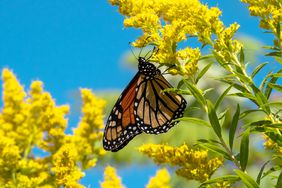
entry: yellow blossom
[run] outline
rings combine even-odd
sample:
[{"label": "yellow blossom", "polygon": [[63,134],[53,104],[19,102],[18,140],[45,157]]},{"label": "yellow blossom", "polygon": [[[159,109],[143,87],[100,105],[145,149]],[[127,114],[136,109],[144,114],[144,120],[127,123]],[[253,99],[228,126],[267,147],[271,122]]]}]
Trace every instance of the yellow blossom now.
[{"label": "yellow blossom", "polygon": [[[54,152],[58,150],[63,143],[65,135],[64,132],[66,128],[67,124],[67,120],[65,116],[69,111],[69,107],[65,105],[66,106],[61,106],[57,107],[54,101],[49,93],[43,91],[43,86],[42,82],[38,81],[34,81],[30,87],[30,97],[27,101],[30,105],[28,124],[32,125],[33,128],[32,133],[33,137],[37,137],[34,142],[38,143],[39,147],[47,151]],[[45,132],[45,137],[42,136]]]},{"label": "yellow blossom", "polygon": [[220,58],[222,62],[230,62],[234,56],[238,55],[242,47],[242,45],[239,41],[235,40],[232,39],[234,35],[240,26],[236,23],[232,24],[227,28],[218,34],[218,38],[215,41],[214,48],[214,52],[217,57],[220,63]]},{"label": "yellow blossom", "polygon": [[[43,90],[43,83],[39,81],[32,82],[28,95],[24,89],[10,70],[4,69],[2,73],[3,83],[3,107],[0,114],[0,187],[40,187],[44,188],[59,187],[84,187],[78,183],[83,176],[80,164],[85,169],[95,166],[98,157],[105,153],[101,146],[102,135],[101,130],[103,126],[103,115],[104,101],[96,97],[88,90],[82,90],[83,106],[83,116],[78,127],[73,135],[66,135],[65,132],[68,122],[66,116],[69,111],[68,105],[57,106],[50,93]],[[39,157],[32,151],[36,147],[47,154],[45,157]]]},{"label": "yellow blossom", "polygon": [[104,177],[104,182],[100,183],[101,184],[101,188],[124,188],[124,186],[122,184],[121,179],[117,176],[115,168],[111,167],[112,166],[108,166],[105,168]]},{"label": "yellow blossom", "polygon": [[265,137],[264,147],[269,150],[273,150],[276,151],[277,154],[282,155],[282,147],[281,147],[276,143],[274,142],[269,138],[265,135],[264,137]]},{"label": "yellow blossom", "polygon": [[249,4],[249,6],[248,7],[251,15],[254,16],[260,17],[260,27],[264,29],[271,30],[273,33],[277,38],[274,42],[275,45],[281,48],[282,34],[281,26],[282,18],[282,5],[280,0],[240,0],[243,2]]},{"label": "yellow blossom", "polygon": [[165,163],[170,165],[180,167],[176,171],[177,175],[190,179],[196,180],[202,182],[207,180],[213,174],[215,170],[221,166],[223,162],[222,159],[217,158],[208,159],[208,152],[205,150],[194,150],[189,148],[185,144],[179,147],[175,147],[164,145],[147,144],[140,147],[139,151],[147,155],[153,159],[157,164],[161,164]]},{"label": "yellow blossom", "polygon": [[64,146],[60,148],[58,152],[53,156],[54,166],[52,169],[53,172],[55,172],[56,181],[58,185],[61,185],[65,187],[71,188],[75,188],[84,187],[81,185],[77,182],[80,178],[84,176],[84,175],[76,165],[77,157],[78,159],[78,154],[76,150],[75,149],[74,145],[70,144],[65,144]]},{"label": "yellow blossom", "polygon": [[[170,73],[183,75],[184,76],[190,76],[196,73],[198,69],[197,64],[200,54],[200,50],[189,47],[178,51],[178,43],[185,40],[189,40],[189,37],[197,37],[198,39],[203,45],[208,44],[212,44],[212,38],[211,40],[212,33],[216,34],[222,31],[224,27],[219,18],[221,12],[216,6],[209,9],[207,5],[203,5],[197,0],[176,0],[172,1],[162,0],[153,0],[149,1],[145,0],[109,0],[112,5],[119,6],[119,12],[126,17],[124,21],[125,27],[133,27],[142,29],[143,35],[133,43],[134,46],[139,47],[152,43],[158,47],[158,53],[155,53],[151,59],[153,61],[164,64],[171,68]],[[183,57],[185,51],[189,51],[190,52]]]},{"label": "yellow blossom", "polygon": [[96,164],[97,157],[105,154],[105,152],[102,148],[101,143],[103,133],[101,129],[104,127],[103,116],[103,110],[105,106],[105,101],[97,97],[88,89],[81,89],[82,101],[83,102],[82,111],[83,115],[80,122],[78,126],[74,131],[74,141],[76,144],[76,148],[80,154],[80,159],[82,163],[83,168],[89,168],[95,166]]},{"label": "yellow blossom", "polygon": [[164,168],[159,170],[158,169],[157,173],[155,177],[151,177],[148,184],[147,183],[146,188],[170,188],[169,184],[170,180],[170,176],[168,171]]}]

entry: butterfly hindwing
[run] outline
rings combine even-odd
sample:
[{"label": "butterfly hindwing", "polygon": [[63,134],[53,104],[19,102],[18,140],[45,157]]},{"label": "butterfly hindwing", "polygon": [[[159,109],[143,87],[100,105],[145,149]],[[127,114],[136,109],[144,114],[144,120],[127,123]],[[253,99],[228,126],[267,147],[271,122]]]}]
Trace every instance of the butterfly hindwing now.
[{"label": "butterfly hindwing", "polygon": [[117,151],[123,148],[132,138],[141,133],[141,131],[136,125],[134,114],[134,102],[136,94],[136,90],[137,84],[140,79],[140,75],[137,73],[136,75],[122,93],[113,108],[107,121],[106,127],[104,133],[103,143],[104,149],[113,151]]},{"label": "butterfly hindwing", "polygon": [[177,94],[173,92],[163,92],[164,89],[173,88],[161,74],[158,74],[153,77],[153,79],[147,78],[143,75],[142,76],[144,81],[139,84],[137,88],[136,101],[135,100],[134,110],[136,115],[135,119],[137,125],[143,132],[153,134],[158,134],[166,132],[177,123],[177,121],[173,122],[172,121],[178,118],[183,116],[184,111],[186,107],[186,101],[182,96]]}]

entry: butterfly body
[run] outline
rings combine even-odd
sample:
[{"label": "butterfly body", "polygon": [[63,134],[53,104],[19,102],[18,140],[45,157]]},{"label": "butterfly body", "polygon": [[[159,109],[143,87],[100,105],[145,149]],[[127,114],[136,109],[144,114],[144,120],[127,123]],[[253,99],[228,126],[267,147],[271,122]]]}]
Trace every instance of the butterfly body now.
[{"label": "butterfly body", "polygon": [[160,70],[156,68],[153,64],[149,62],[143,57],[139,57],[138,71],[137,73],[118,99],[108,119],[104,134],[103,145],[105,150],[116,151],[121,149],[135,136],[143,132],[149,134],[158,134],[166,132],[177,123],[177,121],[171,122],[174,120],[182,116],[186,107],[186,101],[182,96],[175,93],[165,93],[161,91],[172,87],[161,74]]}]

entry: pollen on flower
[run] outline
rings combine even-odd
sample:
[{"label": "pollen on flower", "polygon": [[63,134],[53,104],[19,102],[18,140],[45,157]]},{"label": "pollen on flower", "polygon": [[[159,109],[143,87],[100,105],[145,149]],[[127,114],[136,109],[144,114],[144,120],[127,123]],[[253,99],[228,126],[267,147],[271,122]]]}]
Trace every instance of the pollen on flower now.
[{"label": "pollen on flower", "polygon": [[188,146],[184,144],[184,145],[178,147],[174,147],[166,145],[161,145],[147,144],[140,147],[139,151],[145,154],[154,160],[158,164],[168,164],[173,166],[177,166],[180,168],[176,170],[176,174],[185,178],[202,182],[207,180],[214,172],[218,168],[222,165],[223,161],[222,159],[216,157],[211,159],[208,158],[208,152],[205,150],[196,150],[188,148]]},{"label": "pollen on flower", "polygon": [[115,168],[111,167],[112,166],[108,166],[105,168],[104,175],[104,181],[100,183],[101,187],[104,188],[124,188],[124,186],[122,184],[120,177],[117,176]]},{"label": "pollen on flower", "polygon": [[169,182],[170,184],[170,176],[168,171],[166,171],[168,170],[164,168],[159,170],[158,170],[155,176],[150,178],[149,182],[146,186],[146,188],[168,188],[170,187]]}]

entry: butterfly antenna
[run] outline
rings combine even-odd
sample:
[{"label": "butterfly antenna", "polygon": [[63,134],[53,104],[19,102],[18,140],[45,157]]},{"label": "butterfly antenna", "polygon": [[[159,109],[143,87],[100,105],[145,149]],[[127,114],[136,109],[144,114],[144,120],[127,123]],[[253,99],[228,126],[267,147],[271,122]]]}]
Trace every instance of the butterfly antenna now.
[{"label": "butterfly antenna", "polygon": [[[146,59],[149,60],[154,55],[154,53],[157,54],[159,50],[160,49],[154,46],[153,50],[150,56]],[[157,50],[156,49],[157,49]],[[155,50],[156,50],[156,51]],[[147,54],[146,54],[147,55]]]},{"label": "butterfly antenna", "polygon": [[176,66],[174,65],[172,66],[171,66],[164,70],[162,74],[166,74],[164,73],[166,72],[170,69]]},{"label": "butterfly antenna", "polygon": [[154,51],[155,47],[154,48],[150,56],[146,59],[146,56],[152,51],[150,50],[148,51],[144,57],[146,60],[149,60],[151,57]]},{"label": "butterfly antenna", "polygon": [[131,42],[128,43],[130,44],[128,44],[131,51],[134,57],[138,60],[138,59],[134,53],[132,49]]}]

